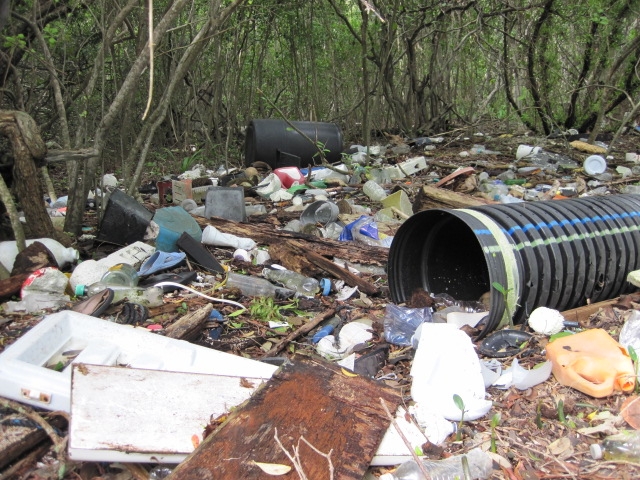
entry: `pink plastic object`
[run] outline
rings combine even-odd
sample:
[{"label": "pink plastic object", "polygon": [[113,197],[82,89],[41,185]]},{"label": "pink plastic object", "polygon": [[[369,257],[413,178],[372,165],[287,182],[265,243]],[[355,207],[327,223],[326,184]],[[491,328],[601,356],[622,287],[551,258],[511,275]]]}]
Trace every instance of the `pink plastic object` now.
[{"label": "pink plastic object", "polygon": [[280,179],[282,186],[286,189],[290,188],[294,183],[300,184],[304,183],[305,178],[299,168],[295,167],[281,167],[272,171]]}]

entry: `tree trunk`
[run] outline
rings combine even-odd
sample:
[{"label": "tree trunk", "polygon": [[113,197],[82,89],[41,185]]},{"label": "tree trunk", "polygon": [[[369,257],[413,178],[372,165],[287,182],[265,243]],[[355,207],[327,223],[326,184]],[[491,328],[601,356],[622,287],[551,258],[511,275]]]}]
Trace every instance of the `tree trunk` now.
[{"label": "tree trunk", "polygon": [[15,161],[13,169],[14,179],[14,189],[24,211],[27,224],[31,235],[35,238],[54,238],[61,241],[64,236],[57,233],[46,210],[43,197],[44,193],[38,175],[37,167],[42,166],[46,153],[46,147],[41,137],[35,122],[27,113],[15,111],[0,111],[0,133],[9,139],[12,146]]}]

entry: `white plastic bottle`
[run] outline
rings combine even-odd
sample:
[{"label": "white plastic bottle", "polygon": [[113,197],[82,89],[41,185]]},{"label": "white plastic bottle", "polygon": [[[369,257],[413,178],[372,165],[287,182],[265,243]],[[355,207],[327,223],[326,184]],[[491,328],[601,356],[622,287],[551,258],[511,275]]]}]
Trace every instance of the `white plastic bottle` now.
[{"label": "white plastic bottle", "polygon": [[[463,457],[466,457],[469,468],[470,478],[477,479],[487,479],[491,476],[493,468],[491,459],[486,452],[484,452],[478,448],[474,448],[465,455],[456,455],[443,460],[435,461],[430,461],[424,460],[423,464],[431,479],[452,480],[465,478],[463,467]],[[383,475],[379,478],[382,480],[424,480],[425,477],[418,465],[415,461],[411,460],[400,465],[395,472]]]},{"label": "white plastic bottle", "polygon": [[283,285],[287,288],[293,290],[298,294],[308,297],[312,297],[320,291],[320,286],[318,280],[311,278],[290,270],[265,268],[262,273],[265,278]]},{"label": "white plastic bottle", "polygon": [[383,188],[376,182],[373,180],[369,180],[364,184],[363,189],[364,193],[373,201],[381,201],[387,197],[387,195]]},{"label": "white plastic bottle", "polygon": [[[49,238],[41,238],[39,239],[31,239],[26,241],[26,245],[28,246],[37,241],[45,245],[53,254],[60,268],[65,266],[78,260],[79,256],[79,252],[72,248],[65,247],[56,240]],[[17,246],[15,241],[5,241],[0,243],[0,261],[8,271],[12,270],[18,251]]]}]

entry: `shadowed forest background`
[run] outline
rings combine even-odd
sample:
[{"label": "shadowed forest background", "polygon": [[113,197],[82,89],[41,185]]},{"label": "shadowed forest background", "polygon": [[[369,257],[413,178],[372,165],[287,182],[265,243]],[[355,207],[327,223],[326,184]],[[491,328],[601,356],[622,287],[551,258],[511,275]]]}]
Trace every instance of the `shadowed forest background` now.
[{"label": "shadowed forest background", "polygon": [[133,194],[145,174],[165,175],[180,164],[235,165],[242,163],[242,130],[253,117],[334,122],[340,126],[347,142],[372,143],[372,136],[386,131],[410,136],[443,134],[457,128],[473,130],[488,123],[496,131],[547,134],[572,128],[593,134],[633,125],[640,112],[640,0],[519,1],[327,0],[140,1],[84,0],[14,0],[3,4],[9,7],[1,33],[0,66],[0,110],[20,110],[34,118],[49,149],[74,152],[76,160],[67,162],[69,206],[65,230],[79,233],[86,194],[103,171],[115,172]]}]

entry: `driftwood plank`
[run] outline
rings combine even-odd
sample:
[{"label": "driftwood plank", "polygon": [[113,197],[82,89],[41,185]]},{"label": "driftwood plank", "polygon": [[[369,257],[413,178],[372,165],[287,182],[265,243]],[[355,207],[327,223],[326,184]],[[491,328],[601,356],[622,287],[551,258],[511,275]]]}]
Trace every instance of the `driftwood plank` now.
[{"label": "driftwood plank", "polygon": [[193,340],[200,333],[210,314],[214,306],[210,303],[184,316],[166,328],[166,336],[171,338],[187,340]]},{"label": "driftwood plank", "polygon": [[481,198],[455,192],[442,188],[438,188],[431,186],[423,186],[418,192],[413,204],[413,210],[415,213],[428,209],[439,208],[452,209],[486,205],[492,203],[487,200]]},{"label": "driftwood plank", "polygon": [[[307,478],[318,480],[329,479],[329,464],[327,459],[312,450],[304,441],[308,442],[316,449],[330,456],[335,479],[348,480],[362,479],[390,422],[380,400],[384,401],[390,411],[396,411],[401,399],[398,393],[386,386],[361,376],[349,376],[337,366],[320,360],[296,357],[293,364],[286,365],[258,390],[246,404],[240,407],[184,461],[174,471],[167,479],[173,480],[200,479],[273,479],[252,462],[293,465],[273,438],[276,433],[283,446],[291,453],[293,446],[299,445],[299,459]],[[299,479],[298,475],[293,468],[289,473],[278,477],[284,480]]]},{"label": "driftwood plank", "polygon": [[277,230],[273,225],[265,222],[259,222],[241,223],[215,217],[209,219],[194,217],[202,228],[211,225],[223,232],[242,237],[248,237],[261,244],[269,245],[282,242],[286,240],[293,239],[309,245],[309,249],[320,255],[333,258],[335,256],[346,259],[354,263],[383,266],[387,264],[389,248],[375,247],[353,242],[344,242],[298,233],[281,230]]}]

